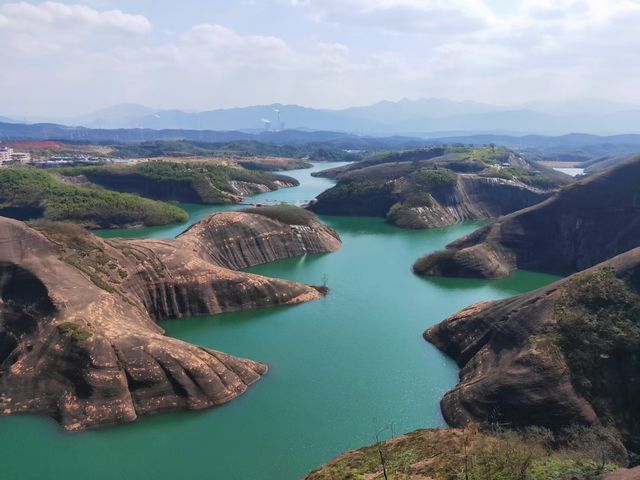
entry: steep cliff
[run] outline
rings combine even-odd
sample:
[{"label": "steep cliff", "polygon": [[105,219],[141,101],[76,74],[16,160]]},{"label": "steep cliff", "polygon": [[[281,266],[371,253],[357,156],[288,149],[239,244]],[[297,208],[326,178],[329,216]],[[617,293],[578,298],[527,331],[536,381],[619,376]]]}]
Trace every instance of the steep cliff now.
[{"label": "steep cliff", "polygon": [[[50,415],[70,431],[132,421],[139,416],[175,409],[200,409],[228,402],[242,393],[268,370],[266,365],[166,337],[156,322],[163,319],[234,311],[265,306],[294,304],[319,298],[319,290],[305,285],[234,271],[220,265],[185,238],[177,240],[103,240],[71,225],[41,223],[31,227],[21,222],[0,217],[0,413],[32,412]],[[278,236],[288,225],[265,221],[261,226],[247,213],[248,220],[266,236]],[[245,262],[250,265],[252,258],[282,258],[299,253],[284,247],[266,254],[254,253]],[[222,228],[211,236],[224,243],[225,225],[210,221],[209,228]],[[333,241],[327,250],[338,248]],[[219,256],[224,265],[232,263]]]},{"label": "steep cliff", "polygon": [[545,202],[500,218],[490,225],[480,229],[448,246],[448,250],[425,257],[417,262],[413,269],[419,274],[432,275],[496,278],[508,275],[512,270],[519,268],[565,275],[584,269],[640,245],[640,189],[637,182],[640,177],[640,157],[618,167],[572,184]]},{"label": "steep cliff", "polygon": [[459,385],[442,399],[442,412],[450,425],[461,426],[473,422],[497,422],[514,426],[540,425],[556,429],[572,424],[600,424],[616,429],[630,450],[640,452],[640,332],[640,247],[610,260],[539,290],[502,301],[481,303],[465,309],[425,332],[425,338],[457,361],[461,368]]},{"label": "steep cliff", "polygon": [[491,218],[515,211],[543,201],[568,180],[527,161],[514,153],[499,149],[427,149],[386,155],[329,171],[326,175],[338,179],[337,185],[323,193],[308,207],[314,212],[331,215],[352,215],[385,216],[388,222],[403,228],[434,228],[458,223],[465,220]]}]

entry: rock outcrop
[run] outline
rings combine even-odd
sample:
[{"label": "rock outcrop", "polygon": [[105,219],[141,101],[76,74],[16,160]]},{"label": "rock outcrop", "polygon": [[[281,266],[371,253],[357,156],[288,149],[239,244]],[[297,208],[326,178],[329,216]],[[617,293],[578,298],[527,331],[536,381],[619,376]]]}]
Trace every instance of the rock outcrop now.
[{"label": "rock outcrop", "polygon": [[[202,409],[227,402],[241,394],[267,371],[266,365],[166,337],[156,322],[163,319],[220,313],[274,305],[291,305],[320,297],[318,289],[302,284],[234,271],[225,267],[237,263],[236,256],[213,255],[213,246],[200,239],[198,245],[189,243],[189,235],[177,240],[103,240],[76,227],[63,224],[37,224],[32,227],[21,222],[0,217],[0,412],[5,414],[30,412],[50,415],[70,431],[132,421],[141,416],[174,409]],[[246,221],[251,225],[244,233],[258,230],[266,237],[288,236],[291,226],[246,214],[236,214],[235,223]],[[264,253],[243,251],[244,265],[300,254],[300,249],[283,246]],[[239,242],[240,228],[225,230],[227,224],[207,218],[205,228],[193,227],[206,237],[206,228],[218,229],[209,236],[224,245],[225,236]],[[325,251],[337,249],[335,237]],[[323,241],[318,239],[314,244],[319,252]],[[257,242],[252,247],[259,251],[263,246]]]},{"label": "rock outcrop", "polygon": [[640,355],[640,247],[591,268],[536,291],[501,301],[476,304],[456,314],[425,332],[425,338],[457,361],[461,368],[460,381],[456,388],[446,394],[441,404],[444,417],[451,426],[462,426],[476,422],[487,423],[496,422],[518,427],[541,425],[555,430],[573,424],[600,424],[617,428],[629,450],[640,452],[640,370],[638,362]]},{"label": "rock outcrop", "polygon": [[546,170],[509,151],[486,149],[465,149],[461,150],[431,149],[380,157],[332,170],[324,174],[338,179],[337,185],[323,193],[309,207],[313,212],[330,215],[350,215],[383,216],[390,223],[400,227],[417,229],[441,227],[469,220],[492,218],[519,210],[543,201],[567,181],[563,176]]},{"label": "rock outcrop", "polygon": [[183,234],[178,237],[178,241],[195,250],[200,257],[229,268],[237,270],[287,257],[334,251],[342,245],[336,232],[322,224],[315,218],[303,224],[285,224],[275,219],[258,214],[235,211],[211,216],[194,225]]},{"label": "rock outcrop", "polygon": [[446,251],[425,257],[417,262],[414,268],[417,273],[426,275],[495,278],[506,276],[514,269],[524,269],[566,275],[582,270],[640,245],[640,189],[637,182],[640,177],[640,157],[618,167],[572,184],[545,202],[500,218],[493,223],[449,245]]}]

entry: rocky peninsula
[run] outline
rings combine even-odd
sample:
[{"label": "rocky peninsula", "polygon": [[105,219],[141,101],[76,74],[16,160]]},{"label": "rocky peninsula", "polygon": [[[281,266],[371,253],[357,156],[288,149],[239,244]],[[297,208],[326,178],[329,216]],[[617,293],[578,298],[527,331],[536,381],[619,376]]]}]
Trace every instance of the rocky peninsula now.
[{"label": "rocky peninsula", "polygon": [[[331,252],[340,247],[339,237],[311,217],[304,226],[287,223],[255,213],[228,212],[209,217],[176,240],[104,240],[70,224],[39,222],[30,225],[0,216],[0,411],[5,414],[29,412],[49,415],[70,431],[134,421],[137,417],[169,410],[205,408],[225,403],[241,394],[267,371],[266,365],[166,337],[157,322],[166,319],[228,312],[275,305],[290,305],[319,298],[323,289],[293,282],[263,277],[230,269],[232,265],[246,266],[310,252]],[[263,242],[251,242],[246,236],[259,231]],[[216,245],[224,246],[224,252],[216,254]],[[233,245],[242,245],[242,252],[235,252]],[[241,224],[248,225],[243,234]]]},{"label": "rocky peninsula", "polygon": [[493,218],[536,204],[544,200],[569,181],[565,176],[535,164],[508,150],[500,148],[485,148],[447,147],[378,154],[364,161],[319,173],[339,181],[334,187],[321,194],[309,208],[316,213],[331,215],[382,216],[390,223],[399,227],[417,229],[441,227],[469,220]]},{"label": "rocky peninsula", "polygon": [[572,184],[541,204],[501,217],[494,222],[449,245],[446,250],[429,255],[419,260],[414,267],[415,272],[422,275],[491,278],[505,277],[516,268],[565,275],[585,269],[640,245],[640,196],[637,180],[640,176],[640,158],[635,158],[615,168]]}]

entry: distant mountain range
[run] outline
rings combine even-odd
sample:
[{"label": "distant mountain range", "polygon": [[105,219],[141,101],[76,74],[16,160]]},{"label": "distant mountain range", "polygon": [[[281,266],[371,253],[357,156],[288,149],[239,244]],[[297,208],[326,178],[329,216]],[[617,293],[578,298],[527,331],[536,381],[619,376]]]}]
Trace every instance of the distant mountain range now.
[{"label": "distant mountain range", "polygon": [[539,135],[561,135],[577,132],[605,135],[621,133],[640,133],[640,107],[594,99],[562,102],[533,102],[514,107],[498,106],[475,102],[438,99],[405,100],[396,102],[384,101],[368,106],[338,110],[316,109],[294,105],[277,104],[194,112],[175,110],[157,110],[137,104],[123,104],[74,118],[32,118],[27,120],[32,123],[55,123],[63,125],[103,129],[170,129],[237,131],[253,133],[288,129],[343,132],[377,136],[400,135],[431,138],[474,134]]}]

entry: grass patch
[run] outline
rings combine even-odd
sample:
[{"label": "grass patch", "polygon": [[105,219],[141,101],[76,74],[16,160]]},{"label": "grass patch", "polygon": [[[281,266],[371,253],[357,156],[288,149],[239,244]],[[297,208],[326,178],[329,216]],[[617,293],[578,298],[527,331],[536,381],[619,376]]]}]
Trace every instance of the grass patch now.
[{"label": "grass patch", "polygon": [[622,460],[614,452],[602,462],[601,452],[608,449],[607,439],[577,446],[571,442],[575,435],[586,435],[590,438],[601,437],[589,435],[598,429],[594,427],[564,432],[555,435],[548,430],[535,428],[519,431],[497,429],[484,431],[473,428],[462,430],[419,430],[385,442],[380,442],[343,455],[306,476],[306,480],[367,479],[383,479],[381,456],[384,460],[389,479],[431,478],[438,480],[592,480],[604,472],[615,470]]},{"label": "grass patch", "polygon": [[66,322],[61,324],[56,327],[59,333],[63,335],[71,337],[74,341],[78,342],[82,342],[88,340],[93,335],[90,331],[85,329],[78,325],[70,322]]},{"label": "grass patch", "polygon": [[441,190],[455,186],[457,179],[457,175],[451,170],[443,168],[434,169],[430,168],[422,168],[413,174],[413,178],[416,184],[422,189],[427,192],[432,192],[437,190]]},{"label": "grass patch", "polygon": [[260,215],[291,225],[304,225],[309,226],[318,220],[315,214],[305,209],[290,205],[279,205],[275,206],[254,207],[241,210],[244,212]]}]

